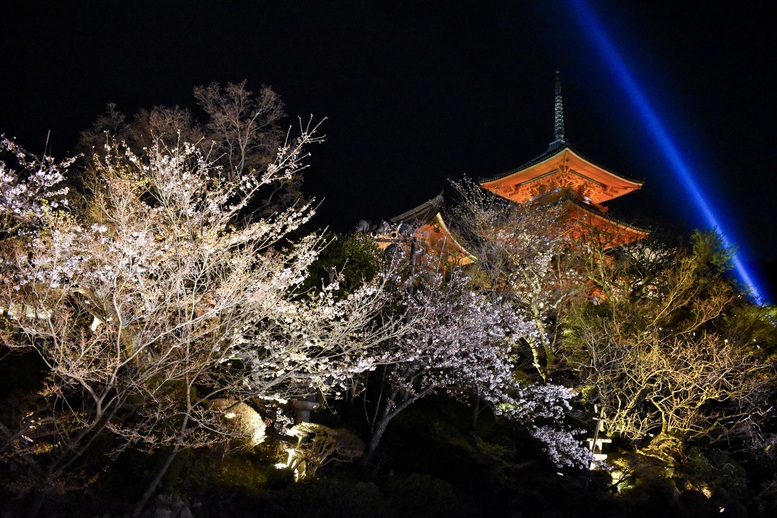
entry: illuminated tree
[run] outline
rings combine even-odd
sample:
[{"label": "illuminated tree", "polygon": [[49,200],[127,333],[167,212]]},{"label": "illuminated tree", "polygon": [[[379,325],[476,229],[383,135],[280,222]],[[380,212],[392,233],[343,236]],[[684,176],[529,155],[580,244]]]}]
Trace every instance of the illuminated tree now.
[{"label": "illuminated tree", "polygon": [[[767,416],[768,400],[774,388],[774,361],[767,356],[767,348],[774,346],[774,327],[765,310],[759,310],[736,290],[724,275],[729,256],[715,234],[693,234],[691,253],[670,249],[651,241],[627,245],[605,260],[599,257],[588,271],[599,291],[596,298],[575,308],[568,318],[564,360],[580,377],[581,384],[591,399],[600,405],[607,432],[641,444],[651,440],[653,445],[674,441],[673,452],[687,439],[700,438],[712,441],[752,435]],[[749,320],[765,331],[757,335],[741,321],[742,315],[758,312]]]},{"label": "illuminated tree", "polygon": [[[213,164],[219,166],[219,174],[229,182],[238,182],[243,175],[254,175],[265,170],[274,159],[276,150],[283,142],[284,136],[279,124],[285,114],[280,96],[268,86],[262,86],[257,95],[246,88],[246,81],[237,84],[229,83],[223,86],[217,83],[194,88],[194,96],[197,104],[204,114],[202,122],[186,108],[161,106],[141,110],[130,120],[118,110],[116,104],[109,104],[106,112],[97,119],[90,130],[81,133],[80,146],[87,156],[104,153],[106,143],[123,142],[135,153],[142,154],[144,149],[159,144],[172,148],[183,142],[190,142]],[[303,197],[300,189],[302,178],[298,171],[293,175],[263,186],[262,196],[253,200],[253,208],[265,215],[294,204]]]},{"label": "illuminated tree", "polygon": [[74,162],[70,159],[60,164],[49,156],[39,160],[29,155],[18,144],[2,135],[0,139],[0,223],[2,227],[0,236],[5,238],[13,235],[21,229],[34,227],[48,214],[67,205],[68,188],[62,184],[65,178],[64,172]]},{"label": "illuminated tree", "polygon": [[433,272],[422,272],[403,281],[398,279],[397,304],[413,322],[402,334],[392,339],[381,351],[378,362],[382,363],[380,392],[376,396],[371,418],[372,434],[367,457],[374,453],[390,422],[401,412],[420,399],[437,392],[444,392],[469,403],[474,395],[484,402],[497,414],[523,423],[543,444],[551,459],[559,465],[587,466],[590,462],[588,454],[563,425],[573,395],[571,391],[558,385],[532,384],[522,385],[515,379],[512,346],[514,339],[536,332],[535,324],[530,316],[499,300],[494,300],[472,289],[471,279],[455,268],[448,278]]},{"label": "illuminated tree", "polygon": [[452,225],[465,241],[470,252],[478,258],[469,272],[482,291],[489,293],[492,298],[501,300],[526,316],[530,324],[523,329],[515,348],[528,351],[533,370],[544,381],[548,381],[556,367],[556,353],[559,346],[556,323],[565,303],[575,297],[582,287],[581,276],[570,264],[576,256],[568,235],[568,223],[564,216],[563,207],[555,203],[536,205],[522,205],[497,197],[470,180],[452,183],[461,200],[453,210]]},{"label": "illuminated tree", "polygon": [[761,337],[754,342],[754,335],[741,324],[741,315],[755,310],[725,277],[730,256],[714,234],[693,234],[691,254],[670,250],[649,239],[613,249],[608,238],[593,228],[572,241],[570,227],[564,225],[562,208],[550,202],[540,206],[514,205],[489,194],[470,181],[453,183],[463,201],[454,211],[456,228],[467,241],[467,248],[480,259],[469,272],[482,288],[526,316],[532,324],[516,342],[530,345],[532,365],[545,381],[554,376],[568,386],[581,387],[588,401],[598,403],[608,432],[637,442],[655,436],[665,438],[746,439],[763,446],[773,440],[763,429],[774,388],[774,362],[761,347],[774,342],[774,327],[763,310],[749,320],[760,322]]},{"label": "illuminated tree", "polygon": [[246,80],[238,84],[228,83],[223,87],[217,83],[194,88],[194,95],[200,107],[209,117],[204,126],[205,136],[213,147],[212,153],[222,161],[232,180],[238,179],[251,168],[257,169],[266,164],[281,141],[282,135],[279,131],[277,124],[284,115],[282,102],[278,94],[269,87],[263,85],[257,97],[250,91],[246,89]]},{"label": "illuminated tree", "polygon": [[37,353],[48,368],[43,395],[47,406],[3,427],[4,450],[30,467],[31,484],[43,492],[66,489],[78,467],[87,467],[86,452],[107,432],[117,439],[114,454],[131,444],[148,450],[168,445],[171,454],[141,502],[140,509],[179,450],[230,439],[240,428],[229,426],[227,399],[236,407],[255,398],[286,398],[328,390],[375,364],[365,351],[396,331],[391,319],[375,320],[383,305],[380,275],[344,296],[335,296],[337,278],[312,290],[301,287],[323,243],[315,234],[290,242],[287,236],[313,215],[310,204],[300,204],[265,218],[250,218],[253,200],[266,186],[289,179],[302,168],[307,146],[321,141],[312,126],[303,126],[299,137],[283,143],[271,165],[231,181],[191,143],[170,147],[158,141],[140,155],[124,147],[110,147],[93,162],[91,194],[81,213],[58,208],[60,171],[50,160],[37,161],[6,142],[19,156],[17,169],[3,169],[5,186],[0,215],[20,229],[3,235],[1,305],[5,313],[1,336],[7,348]]}]

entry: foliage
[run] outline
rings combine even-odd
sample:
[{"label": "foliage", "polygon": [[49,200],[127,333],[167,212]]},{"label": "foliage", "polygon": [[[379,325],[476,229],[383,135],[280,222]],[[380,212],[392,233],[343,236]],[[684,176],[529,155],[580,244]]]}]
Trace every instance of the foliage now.
[{"label": "foliage", "polygon": [[319,424],[303,422],[296,425],[291,429],[289,434],[298,438],[296,446],[288,449],[288,455],[287,467],[293,471],[297,480],[315,477],[318,469],[332,462],[350,462],[363,456],[366,448],[364,443],[356,436],[345,428],[335,429]]},{"label": "foliage", "polygon": [[467,247],[478,259],[470,274],[482,292],[509,305],[522,314],[528,324],[514,342],[516,349],[528,350],[532,369],[546,383],[556,369],[555,360],[558,338],[556,331],[558,316],[567,302],[573,299],[581,287],[579,272],[570,264],[574,258],[563,207],[558,204],[518,205],[493,195],[471,180],[452,182],[460,198],[459,204],[454,208],[452,225],[467,243]]},{"label": "foliage", "polygon": [[[681,439],[733,440],[737,437],[755,444],[756,432],[767,417],[769,397],[773,390],[774,364],[764,353],[774,342],[774,326],[763,311],[742,297],[725,276],[723,266],[730,256],[714,234],[694,233],[691,251],[674,250],[650,241],[627,245],[616,253],[596,260],[596,267],[587,270],[601,292],[597,298],[575,308],[566,321],[565,362],[578,374],[581,385],[595,388],[595,400],[601,406],[608,433],[639,441],[669,434]],[[762,351],[760,339],[772,342]]]},{"label": "foliage", "polygon": [[545,422],[549,425],[532,428],[536,438],[548,445],[554,461],[561,465],[588,465],[589,456],[562,425],[573,392],[557,385],[534,384],[526,386],[515,383],[512,344],[515,339],[537,332],[533,320],[499,298],[494,299],[470,289],[471,279],[458,269],[454,269],[446,279],[441,273],[424,271],[413,276],[397,279],[396,304],[413,322],[404,332],[386,344],[380,362],[384,363],[380,393],[372,411],[372,437],[367,455],[374,452],[390,421],[411,404],[435,392],[444,391],[465,401],[474,396],[488,404],[496,413],[527,424]]},{"label": "foliage", "polygon": [[[7,348],[35,351],[49,368],[43,395],[49,409],[13,423],[20,431],[6,433],[4,439],[16,445],[16,460],[39,474],[41,491],[47,490],[108,431],[115,439],[114,454],[131,445],[149,449],[170,445],[174,451],[229,439],[237,429],[226,426],[222,413],[229,410],[210,403],[227,398],[239,402],[258,397],[286,398],[329,389],[373,365],[364,351],[396,330],[391,320],[374,321],[382,305],[382,278],[376,278],[343,297],[335,297],[337,280],[307,294],[300,289],[321,247],[321,239],[312,234],[289,244],[285,238],[313,215],[311,204],[300,204],[265,218],[246,218],[246,210],[265,186],[291,177],[302,168],[307,146],[321,140],[309,124],[279,149],[275,160],[263,170],[231,182],[193,145],[184,143],[170,149],[158,141],[139,156],[126,147],[109,147],[94,163],[92,195],[84,212],[37,210],[54,202],[30,195],[26,211],[4,204],[2,214],[25,228],[2,241],[2,304],[9,322],[0,336]],[[5,171],[19,186],[35,175],[23,169]],[[23,442],[30,441],[47,455],[32,457]],[[31,159],[20,164],[39,164]]]},{"label": "foliage", "polygon": [[371,237],[361,233],[341,234],[325,233],[322,240],[327,244],[319,254],[317,260],[310,266],[310,273],[305,283],[306,288],[314,289],[337,280],[340,287],[337,291],[338,295],[346,295],[364,284],[372,281],[380,270],[379,250],[374,241]]},{"label": "foliage", "polygon": [[250,168],[259,169],[259,165],[267,162],[282,141],[282,134],[278,130],[277,123],[284,116],[283,105],[278,94],[269,87],[262,86],[257,97],[246,89],[246,80],[238,84],[229,83],[223,87],[217,83],[196,87],[194,91],[194,96],[200,107],[209,117],[203,128],[206,140],[215,156],[220,157],[229,173],[228,179],[234,181],[243,176]]},{"label": "foliage", "polygon": [[[79,146],[88,157],[105,154],[106,144],[122,143],[138,155],[144,150],[160,144],[164,147],[175,148],[186,142],[191,143],[212,164],[218,166],[218,176],[230,184],[238,183],[244,175],[253,176],[264,171],[272,164],[278,149],[285,141],[279,123],[284,116],[283,103],[279,95],[268,86],[262,86],[257,95],[246,88],[246,81],[237,84],[229,83],[223,86],[217,83],[194,88],[194,98],[205,117],[201,123],[187,108],[159,106],[141,110],[130,120],[118,110],[116,104],[109,104],[105,113],[96,120],[90,130],[82,132]],[[263,186],[263,196],[252,199],[252,208],[267,216],[277,209],[283,209],[295,204],[303,197],[301,190],[302,177],[298,170]],[[87,167],[86,176],[91,171]]]},{"label": "foliage", "polygon": [[458,491],[447,482],[428,475],[410,474],[403,477],[398,477],[389,481],[387,492],[394,503],[393,508],[395,516],[442,517],[471,516],[474,511],[471,503]]},{"label": "foliage", "polygon": [[48,156],[41,159],[30,155],[14,141],[0,134],[0,224],[4,235],[10,234],[25,226],[35,225],[47,214],[67,206],[68,188],[63,185],[65,170],[73,163],[73,159],[59,162]]},{"label": "foliage", "polygon": [[[315,213],[297,190],[309,146],[321,141],[314,124],[301,125],[296,139],[277,130],[284,106],[272,90],[263,86],[257,98],[241,83],[195,88],[195,97],[206,118],[200,123],[187,109],[163,107],[140,111],[130,122],[112,106],[81,139],[89,150],[76,199],[72,162],[31,156],[13,141],[0,137],[0,338],[6,351],[37,357],[42,374],[0,401],[0,459],[12,476],[2,488],[17,495],[66,493],[93,487],[120,453],[163,452],[166,456],[154,473],[144,464],[142,478],[150,482],[135,511],[137,516],[180,450],[193,458],[204,449],[238,439],[246,449],[264,441],[270,423],[282,429],[283,416],[257,412],[263,402],[316,395],[361,395],[371,434],[366,460],[374,454],[390,422],[412,404],[437,392],[490,408],[496,417],[519,424],[537,440],[555,466],[589,467],[591,458],[569,425],[576,388],[586,404],[596,404],[607,433],[638,452],[622,456],[618,469],[646,481],[634,494],[657,495],[682,508],[675,496],[707,498],[698,508],[713,508],[715,488],[747,498],[747,471],[733,457],[744,449],[758,462],[773,463],[777,444],[773,411],[777,341],[774,308],[757,306],[726,275],[732,253],[715,233],[694,232],[685,251],[649,239],[612,249],[608,240],[589,236],[574,242],[563,206],[551,200],[539,205],[514,205],[489,194],[472,181],[453,182],[460,198],[451,227],[478,259],[473,265],[440,269],[441,261],[420,261],[413,248],[393,247],[383,255],[367,235],[304,234],[300,229]],[[465,515],[470,509],[447,482],[424,475],[392,479],[381,493],[376,486],[312,481],[270,497],[288,516],[347,511],[350,515]],[[365,445],[347,429],[304,423],[292,429],[298,440],[289,466],[310,478],[332,461],[352,461],[365,452]],[[508,464],[514,450],[485,442],[473,434],[465,440],[469,452],[499,463],[499,475],[520,469]],[[773,505],[774,476],[762,476],[758,505]],[[236,464],[234,477],[250,480],[257,466]],[[342,491],[351,495],[347,503],[337,501]],[[312,503],[292,500],[307,493]]]}]

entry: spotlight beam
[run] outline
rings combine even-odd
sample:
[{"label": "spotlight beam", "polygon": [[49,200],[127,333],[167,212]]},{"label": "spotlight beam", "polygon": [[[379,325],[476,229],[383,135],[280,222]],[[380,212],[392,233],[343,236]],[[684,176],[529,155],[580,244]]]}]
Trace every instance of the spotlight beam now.
[{"label": "spotlight beam", "polygon": [[[695,180],[693,171],[682,156],[666,128],[623,60],[594,12],[585,0],[568,0],[574,12],[585,25],[596,48],[614,75],[641,117],[655,143],[685,189],[690,196],[706,224],[718,231],[725,246],[730,249],[734,249],[727,233],[719,221],[705,195]],[[756,284],[739,257],[735,252],[732,259],[734,270],[738,278],[747,288],[756,301],[763,302],[761,294]]]}]

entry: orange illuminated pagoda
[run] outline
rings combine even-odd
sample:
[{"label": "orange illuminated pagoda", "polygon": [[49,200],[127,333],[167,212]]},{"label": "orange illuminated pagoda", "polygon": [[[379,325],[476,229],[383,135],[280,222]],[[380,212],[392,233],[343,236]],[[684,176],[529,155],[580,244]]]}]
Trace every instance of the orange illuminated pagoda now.
[{"label": "orange illuminated pagoda", "polygon": [[546,152],[525,164],[495,177],[480,179],[481,186],[497,195],[517,203],[539,203],[548,201],[563,200],[567,209],[567,216],[574,222],[573,229],[574,236],[598,240],[604,248],[610,248],[647,237],[646,231],[613,219],[607,215],[607,209],[603,203],[641,188],[643,182],[617,174],[590,161],[571,148],[564,135],[563,107],[559,77],[556,72],[554,138]]}]

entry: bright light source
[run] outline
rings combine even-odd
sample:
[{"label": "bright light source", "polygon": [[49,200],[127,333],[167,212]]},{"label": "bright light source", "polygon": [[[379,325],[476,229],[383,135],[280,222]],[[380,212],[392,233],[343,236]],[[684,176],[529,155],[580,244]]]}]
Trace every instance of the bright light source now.
[{"label": "bright light source", "polygon": [[[620,85],[648,128],[657,147],[687,193],[693,201],[703,220],[709,227],[716,230],[721,236],[724,245],[728,248],[733,248],[728,232],[724,228],[695,178],[695,174],[681,154],[680,150],[660,119],[656,111],[650,103],[622,58],[596,15],[585,0],[569,0],[576,17],[583,22],[595,46],[606,64],[614,74]],[[734,254],[733,261],[734,270],[737,276],[750,292],[756,302],[763,303],[762,293],[738,256]]]}]

